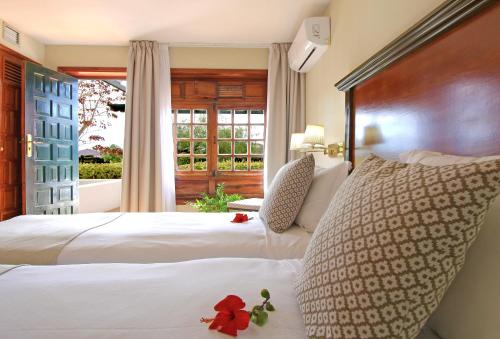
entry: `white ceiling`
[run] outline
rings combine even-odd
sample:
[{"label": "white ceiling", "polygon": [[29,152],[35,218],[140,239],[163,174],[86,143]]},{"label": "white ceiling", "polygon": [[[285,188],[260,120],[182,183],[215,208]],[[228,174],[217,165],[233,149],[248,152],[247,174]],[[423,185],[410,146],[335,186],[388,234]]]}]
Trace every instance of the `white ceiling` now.
[{"label": "white ceiling", "polygon": [[131,39],[147,39],[180,44],[202,44],[253,45],[292,41],[297,29],[304,17],[322,15],[331,0],[0,0],[0,18],[19,30],[46,44],[117,45],[125,45]]}]

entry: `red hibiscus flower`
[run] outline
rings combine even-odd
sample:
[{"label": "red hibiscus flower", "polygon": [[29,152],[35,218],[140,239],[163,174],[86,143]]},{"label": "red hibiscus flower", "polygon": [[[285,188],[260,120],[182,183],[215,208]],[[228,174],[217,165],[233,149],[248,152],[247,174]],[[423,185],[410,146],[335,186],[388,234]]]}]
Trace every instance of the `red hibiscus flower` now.
[{"label": "red hibiscus flower", "polygon": [[230,222],[237,223],[241,223],[249,221],[251,219],[249,219],[247,214],[237,213],[236,212],[235,218]]},{"label": "red hibiscus flower", "polygon": [[215,305],[213,309],[218,312],[216,316],[209,327],[209,329],[216,329],[220,332],[233,336],[237,336],[237,330],[243,330],[248,327],[250,319],[250,314],[244,310],[245,304],[241,298],[235,295],[228,295],[228,296]]}]

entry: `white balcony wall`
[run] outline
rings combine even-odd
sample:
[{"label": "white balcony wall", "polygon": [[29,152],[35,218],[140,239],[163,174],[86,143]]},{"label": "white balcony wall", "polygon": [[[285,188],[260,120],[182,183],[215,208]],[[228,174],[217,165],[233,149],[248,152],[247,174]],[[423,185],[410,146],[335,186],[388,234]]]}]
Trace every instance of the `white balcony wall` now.
[{"label": "white balcony wall", "polygon": [[[80,202],[79,213],[85,213],[110,212],[119,211],[121,200],[121,179],[80,179],[79,191],[80,197]],[[188,205],[177,205],[177,212],[197,212],[196,209]]]},{"label": "white balcony wall", "polygon": [[80,213],[90,213],[101,212],[118,211],[120,207],[121,197],[121,179],[81,179],[79,187],[80,201],[80,205],[79,209]]}]

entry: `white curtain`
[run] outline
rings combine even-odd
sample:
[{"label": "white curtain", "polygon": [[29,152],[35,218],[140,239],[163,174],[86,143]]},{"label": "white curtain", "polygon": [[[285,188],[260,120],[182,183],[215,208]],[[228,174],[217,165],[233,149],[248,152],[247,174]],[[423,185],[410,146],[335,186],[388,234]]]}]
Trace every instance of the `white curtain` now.
[{"label": "white curtain", "polygon": [[170,69],[168,48],[153,41],[134,41],[130,44],[127,74],[127,91],[123,172],[122,177],[122,188],[121,211],[146,212],[175,211],[175,171],[174,167],[171,112],[171,96]]},{"label": "white curtain", "polygon": [[293,159],[294,155],[289,149],[290,138],[292,133],[304,131],[306,123],[305,108],[305,74],[296,72],[290,69],[288,65],[288,56],[287,54],[290,44],[286,43],[275,43],[270,48],[268,71],[267,127],[266,132],[265,164],[264,171],[264,189],[266,190],[277,172],[284,164]]}]

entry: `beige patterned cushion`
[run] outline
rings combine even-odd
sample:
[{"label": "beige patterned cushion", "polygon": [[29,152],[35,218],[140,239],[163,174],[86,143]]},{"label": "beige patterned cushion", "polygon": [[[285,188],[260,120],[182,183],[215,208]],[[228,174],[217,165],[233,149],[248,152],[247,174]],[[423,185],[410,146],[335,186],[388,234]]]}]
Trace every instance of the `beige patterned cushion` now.
[{"label": "beige patterned cushion", "polygon": [[259,216],[270,229],[281,234],[291,226],[299,212],[313,178],[315,163],[313,155],[308,155],[300,159],[288,163],[281,168],[276,175],[268,191],[266,192],[262,206],[259,211]]},{"label": "beige patterned cushion", "polygon": [[298,298],[309,338],[415,338],[432,312],[437,306],[447,288],[464,263],[466,251],[476,237],[491,202],[500,192],[500,160],[474,163],[434,167],[417,164],[409,165],[370,156],[345,182],[334,198],[313,236],[304,258],[304,269],[297,283]]}]

